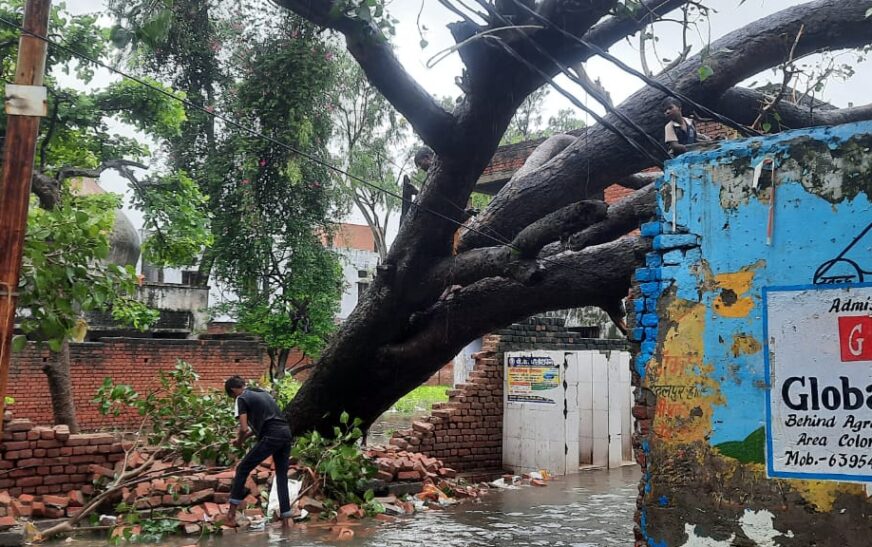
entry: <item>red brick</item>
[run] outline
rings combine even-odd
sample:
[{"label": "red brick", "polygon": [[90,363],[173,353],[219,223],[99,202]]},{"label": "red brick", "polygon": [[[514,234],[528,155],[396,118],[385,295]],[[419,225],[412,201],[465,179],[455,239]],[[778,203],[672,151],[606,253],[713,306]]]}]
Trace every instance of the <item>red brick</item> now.
[{"label": "red brick", "polygon": [[84,496],[81,490],[70,490],[67,496],[68,502],[68,506],[73,507],[82,507],[85,501]]},{"label": "red brick", "polygon": [[69,503],[69,499],[67,497],[52,495],[46,495],[42,497],[42,501],[45,505],[63,508],[67,507]]},{"label": "red brick", "polygon": [[43,477],[39,476],[32,476],[30,477],[26,477],[20,478],[16,480],[16,486],[24,488],[29,487],[37,486],[43,484]]},{"label": "red brick", "polygon": [[13,527],[17,524],[15,519],[11,516],[0,517],[0,531],[8,530],[8,529]]},{"label": "red brick", "polygon": [[402,481],[403,480],[410,480],[414,481],[422,479],[420,472],[416,471],[400,471],[398,474],[398,479]]}]

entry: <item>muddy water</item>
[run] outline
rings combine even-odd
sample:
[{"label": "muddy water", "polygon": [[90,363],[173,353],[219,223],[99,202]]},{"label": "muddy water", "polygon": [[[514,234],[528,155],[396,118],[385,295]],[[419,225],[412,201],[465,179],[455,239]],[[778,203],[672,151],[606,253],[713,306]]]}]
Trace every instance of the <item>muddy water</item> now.
[{"label": "muddy water", "polygon": [[[609,471],[595,470],[552,481],[546,488],[527,487],[517,490],[505,490],[489,494],[479,503],[468,503],[442,510],[431,511],[380,525],[370,522],[355,527],[355,539],[337,544],[352,547],[409,547],[422,545],[426,547],[528,547],[539,546],[600,547],[633,545],[632,523],[640,474],[637,465]],[[253,531],[203,540],[200,545],[218,547],[241,545],[313,547],[333,544],[324,531],[309,528],[282,534],[280,530]],[[67,544],[82,547],[93,547],[106,544],[90,541],[75,541]],[[192,543],[189,538],[163,542],[167,545],[179,546]]]}]

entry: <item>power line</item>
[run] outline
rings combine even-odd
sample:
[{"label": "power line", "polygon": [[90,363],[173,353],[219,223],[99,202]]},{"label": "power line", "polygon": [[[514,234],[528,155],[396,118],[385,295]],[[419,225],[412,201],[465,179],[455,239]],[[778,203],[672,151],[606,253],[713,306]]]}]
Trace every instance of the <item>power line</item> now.
[{"label": "power line", "polygon": [[[310,161],[356,181],[378,192],[382,192],[436,217],[477,234],[508,248],[521,252],[522,250],[507,240],[503,240],[471,226],[466,225],[442,213],[420,205],[416,202],[409,199],[405,199],[399,194],[392,192],[320,159],[313,155],[298,149],[290,145],[216,112],[211,108],[207,108],[180,97],[139,77],[127,73],[113,66],[93,58],[76,50],[42,35],[27,30],[17,23],[0,16],[0,22],[69,53],[76,57],[98,66],[196,110],[222,121],[227,124],[243,131],[256,138],[262,139],[296,154]],[[548,257],[539,257],[538,260],[584,273],[584,270],[568,264],[558,262]]]},{"label": "power line", "polygon": [[[517,0],[511,0],[515,5],[525,11],[544,24],[607,60],[614,64],[626,72],[639,78],[645,83],[666,94],[677,98],[705,114],[710,116],[718,121],[747,135],[758,136],[760,133],[714,111],[695,101],[689,97],[677,91],[670,89],[666,86],[628,65],[602,48],[575,35],[556,24],[546,17]],[[530,37],[525,35],[527,40],[534,41]]]}]

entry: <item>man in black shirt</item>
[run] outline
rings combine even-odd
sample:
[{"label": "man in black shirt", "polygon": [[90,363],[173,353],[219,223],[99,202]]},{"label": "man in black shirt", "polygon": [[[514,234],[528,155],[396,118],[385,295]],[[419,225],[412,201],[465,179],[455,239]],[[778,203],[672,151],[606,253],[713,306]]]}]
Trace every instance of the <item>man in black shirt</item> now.
[{"label": "man in black shirt", "polygon": [[239,430],[234,444],[240,447],[245,439],[254,432],[258,440],[255,445],[238,464],[229,499],[230,508],[225,522],[230,526],[236,526],[236,511],[245,496],[245,483],[252,470],[268,457],[272,456],[275,468],[281,521],[284,528],[289,528],[291,512],[287,479],[292,441],[289,426],[275,400],[264,390],[257,388],[246,388],[245,380],[238,376],[233,376],[225,381],[225,390],[228,396],[236,398],[236,414],[239,420]]}]

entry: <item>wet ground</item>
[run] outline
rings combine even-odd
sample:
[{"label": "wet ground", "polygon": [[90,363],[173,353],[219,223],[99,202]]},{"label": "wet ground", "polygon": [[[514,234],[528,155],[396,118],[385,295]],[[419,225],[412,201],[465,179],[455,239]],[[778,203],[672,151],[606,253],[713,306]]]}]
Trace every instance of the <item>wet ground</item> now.
[{"label": "wet ground", "polygon": [[[443,510],[435,510],[380,525],[370,521],[354,527],[355,539],[337,544],[354,547],[496,547],[501,546],[522,547],[545,546],[588,547],[629,546],[633,543],[632,526],[640,471],[636,465],[613,470],[593,470],[551,481],[546,488],[527,487],[490,493],[479,503],[466,503]],[[333,544],[323,529],[310,529],[282,534],[280,530],[254,531],[202,540],[200,545],[218,547],[236,545],[313,547]],[[105,544],[85,541],[74,541],[66,544],[87,547]],[[179,539],[162,543],[177,546],[193,543],[191,539]]]}]

